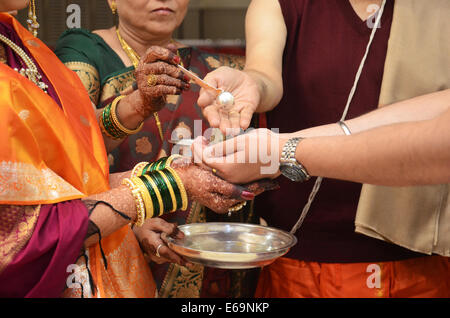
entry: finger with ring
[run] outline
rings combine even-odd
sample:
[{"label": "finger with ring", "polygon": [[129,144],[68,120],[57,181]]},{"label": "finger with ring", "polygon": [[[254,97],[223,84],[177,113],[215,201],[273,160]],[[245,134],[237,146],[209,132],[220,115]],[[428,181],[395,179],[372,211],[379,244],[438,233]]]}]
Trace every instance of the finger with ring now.
[{"label": "finger with ring", "polygon": [[147,85],[150,87],[155,86],[157,83],[157,76],[153,74],[150,74],[147,79]]},{"label": "finger with ring", "polygon": [[155,255],[158,257],[162,257],[161,256],[159,253],[160,248],[165,245],[161,243],[161,244],[158,245],[156,251]]}]

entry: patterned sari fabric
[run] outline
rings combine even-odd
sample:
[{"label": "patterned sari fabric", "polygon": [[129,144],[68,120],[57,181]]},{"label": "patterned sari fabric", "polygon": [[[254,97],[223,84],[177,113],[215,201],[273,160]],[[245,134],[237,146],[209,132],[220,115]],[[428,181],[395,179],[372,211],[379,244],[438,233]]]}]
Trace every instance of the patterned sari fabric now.
[{"label": "patterned sari fabric", "polygon": [[[102,136],[88,95],[78,76],[64,66],[51,50],[27,31],[13,18],[6,14],[0,14],[0,32],[24,49],[34,61],[48,86],[47,94],[12,68],[22,68],[21,59],[6,46],[2,60],[8,64],[0,64],[0,92],[2,99],[0,125],[5,128],[0,135],[1,150],[0,157],[0,297],[60,297],[66,287],[65,295],[77,295],[80,289],[78,284],[71,284],[67,273],[72,269],[73,275],[89,277],[89,288],[83,291],[101,297],[115,296],[154,297],[156,289],[153,278],[138,244],[129,226],[124,227],[102,240],[102,254],[99,243],[90,247],[75,265],[88,229],[88,210],[80,198],[109,190],[109,168]],[[90,273],[77,271],[88,256]],[[102,263],[104,259],[110,264],[108,268]]]},{"label": "patterned sari fabric", "polygon": [[[108,156],[111,172],[119,172],[131,169],[138,163],[144,161],[150,162],[173,153],[181,153],[182,149],[172,149],[171,140],[194,137],[204,133],[208,138],[208,126],[202,119],[201,110],[196,103],[200,87],[191,81],[191,89],[178,96],[168,96],[166,107],[157,113],[162,125],[163,137],[162,141],[154,116],[147,119],[142,130],[138,133],[125,139],[122,144]],[[116,53],[98,35],[82,29],[73,29],[65,32],[59,40],[55,53],[67,66],[78,74],[89,93],[92,102],[100,108],[135,82],[134,67],[126,67]],[[199,265],[189,269],[173,264],[159,264],[150,263],[158,288],[160,297],[252,297],[256,284],[258,270],[231,271],[205,268]],[[202,77],[219,66],[242,68],[244,62],[242,57],[207,53],[195,48],[186,47],[178,50],[184,66]],[[187,223],[214,221],[241,222],[255,222],[256,218],[252,211],[250,204],[241,212],[230,217],[218,215],[195,202],[190,202],[187,211],[178,211],[164,217],[168,222],[175,222],[180,225]]]},{"label": "patterned sari fabric", "polygon": [[108,190],[108,167],[102,137],[88,98],[79,79],[71,73],[43,43],[35,38],[10,15],[0,13],[0,33],[22,48],[33,61],[43,77],[42,81],[48,85],[47,94],[36,85],[13,69],[24,67],[21,57],[7,45],[2,45],[2,56],[0,66],[1,124],[0,142],[1,146],[0,155],[0,297],[58,297],[64,289],[67,266],[75,262],[80,251],[86,234],[88,216],[86,207],[79,199],[87,195]]}]

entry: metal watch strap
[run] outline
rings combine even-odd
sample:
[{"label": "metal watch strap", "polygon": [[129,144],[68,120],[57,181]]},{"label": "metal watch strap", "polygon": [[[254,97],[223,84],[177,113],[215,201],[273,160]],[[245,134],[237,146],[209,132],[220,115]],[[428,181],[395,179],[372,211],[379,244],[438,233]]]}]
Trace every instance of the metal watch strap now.
[{"label": "metal watch strap", "polygon": [[305,138],[299,137],[295,137],[288,140],[283,147],[281,157],[281,162],[290,162],[296,164],[304,175],[305,177],[305,181],[309,179],[310,179],[310,177],[308,173],[304,167],[296,160],[295,155],[297,147],[300,142],[300,141]]},{"label": "metal watch strap", "polygon": [[295,154],[296,148],[298,144],[303,138],[299,137],[295,137],[288,140],[283,147],[281,157],[281,161],[288,162],[293,162],[292,159],[295,159]]}]

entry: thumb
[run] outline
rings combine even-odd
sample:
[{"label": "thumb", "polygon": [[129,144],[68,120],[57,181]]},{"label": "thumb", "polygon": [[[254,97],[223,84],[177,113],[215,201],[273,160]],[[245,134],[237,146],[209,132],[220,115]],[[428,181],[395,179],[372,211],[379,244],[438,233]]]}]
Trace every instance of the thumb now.
[{"label": "thumb", "polygon": [[177,47],[174,43],[170,43],[166,45],[166,48],[174,53],[178,52],[177,51]]},{"label": "thumb", "polygon": [[[205,108],[214,104],[217,96],[212,90],[208,90],[203,88],[201,88],[197,102],[198,106],[201,108]],[[217,86],[212,85],[215,87]]]}]

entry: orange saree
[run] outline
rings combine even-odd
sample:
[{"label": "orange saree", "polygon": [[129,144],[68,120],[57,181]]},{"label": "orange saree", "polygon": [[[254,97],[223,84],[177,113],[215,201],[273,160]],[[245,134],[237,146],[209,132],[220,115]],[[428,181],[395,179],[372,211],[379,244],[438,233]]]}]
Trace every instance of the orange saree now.
[{"label": "orange saree", "polygon": [[[53,223],[70,227],[70,220],[63,220],[77,209],[63,210],[71,201],[80,206],[78,199],[109,190],[108,163],[101,133],[89,97],[77,75],[65,67],[45,44],[33,36],[8,14],[0,13],[0,22],[11,27],[53,88],[60,103],[44,92],[33,83],[5,64],[0,63],[0,95],[2,100],[0,122],[2,129],[0,137],[0,280],[20,263],[17,259],[27,259],[23,252],[30,250],[30,245],[43,243],[32,237],[56,231],[49,226],[52,214],[58,213],[59,222]],[[95,288],[93,296],[104,297],[112,296],[123,297],[153,297],[155,290],[153,279],[129,225],[119,230],[101,241],[108,265],[106,270],[99,253],[99,244],[89,248],[88,266],[91,271]],[[65,227],[57,228],[58,234],[53,233],[55,247],[61,241],[57,235],[64,236]],[[47,221],[46,233],[39,231],[46,226],[39,221],[45,206]],[[65,295],[77,295],[76,287],[66,289]],[[26,206],[23,213],[16,206]],[[80,261],[79,265],[87,264]],[[8,280],[12,285],[15,281]],[[47,207],[54,204],[54,208]]]}]

